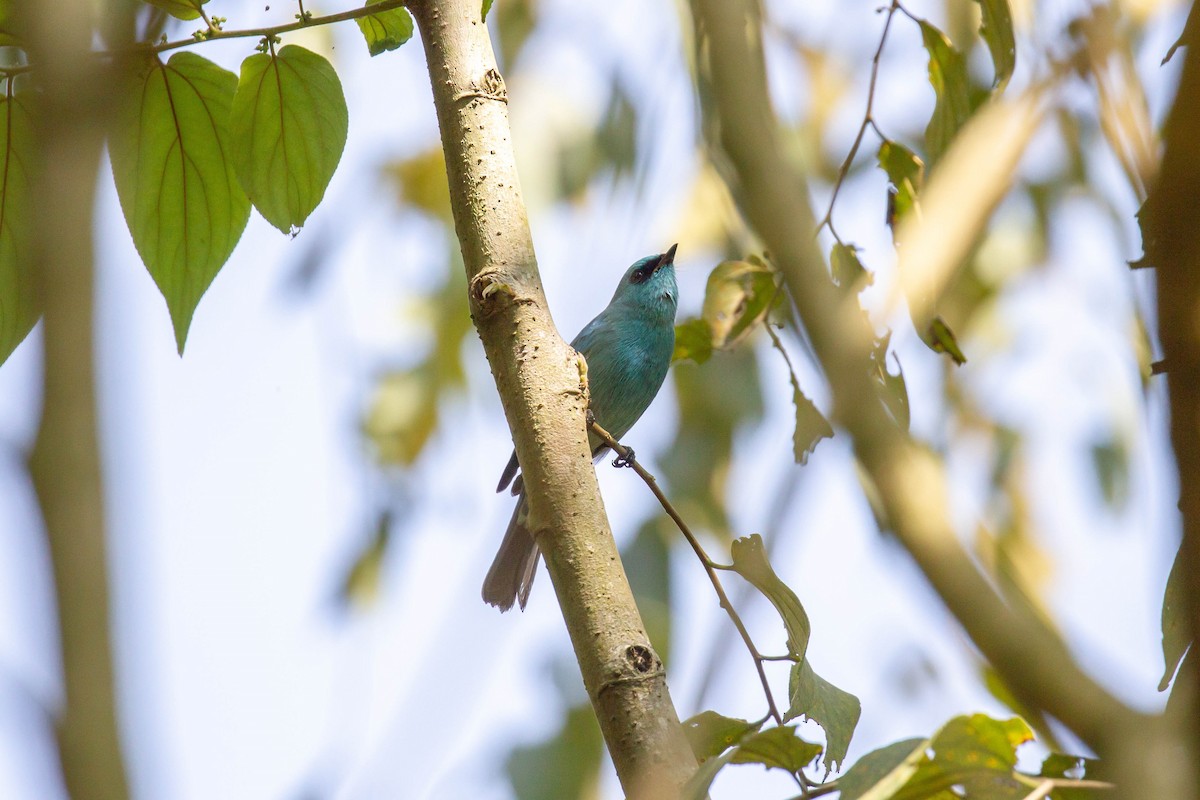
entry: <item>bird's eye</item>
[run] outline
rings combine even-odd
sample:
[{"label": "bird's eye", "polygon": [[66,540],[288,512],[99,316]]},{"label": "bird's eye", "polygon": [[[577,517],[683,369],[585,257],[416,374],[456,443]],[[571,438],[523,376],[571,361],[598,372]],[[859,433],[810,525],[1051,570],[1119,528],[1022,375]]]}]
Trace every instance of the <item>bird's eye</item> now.
[{"label": "bird's eye", "polygon": [[630,277],[630,282],[633,284],[639,284],[645,281],[649,274],[647,270],[643,269],[638,269],[633,271]]}]

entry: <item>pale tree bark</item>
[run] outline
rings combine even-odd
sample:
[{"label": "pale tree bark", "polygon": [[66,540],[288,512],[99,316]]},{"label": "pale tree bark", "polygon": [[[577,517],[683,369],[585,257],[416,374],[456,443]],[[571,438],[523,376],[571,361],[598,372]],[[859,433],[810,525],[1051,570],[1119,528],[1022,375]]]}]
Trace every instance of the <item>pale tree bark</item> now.
[{"label": "pale tree bark", "polygon": [[813,239],[815,225],[804,178],[785,158],[768,94],[758,7],[754,0],[692,0],[704,98],[711,103],[706,112],[706,130],[742,211],[778,264],[832,388],[835,418],[852,437],[855,453],[879,495],[888,525],[977,646],[1021,700],[1056,717],[1108,761],[1122,785],[1119,797],[1191,797],[1190,775],[1181,755],[1177,733],[1163,718],[1140,714],[1121,703],[1080,668],[1060,638],[1032,611],[999,595],[960,545],[950,520],[946,474],[941,461],[902,432],[887,416],[869,376],[872,334],[860,312],[832,283]]},{"label": "pale tree bark", "polygon": [[548,310],[540,279],[516,170],[507,111],[507,98],[478,0],[414,0],[409,4],[423,40],[446,161],[455,226],[467,272],[471,313],[487,354],[513,435],[531,511],[531,528],[544,555],[585,684],[624,791],[631,797],[670,796],[694,772],[696,765],[668,693],[662,661],[652,649],[619,559],[600,495],[585,432],[586,391],[583,363],[558,334]]},{"label": "pale tree bark", "polygon": [[118,731],[109,618],[109,603],[101,470],[98,450],[93,358],[93,220],[94,194],[101,153],[106,92],[99,63],[89,57],[96,4],[85,0],[64,1],[26,6],[31,60],[38,65],[39,95],[34,116],[41,159],[39,177],[34,188],[34,266],[44,317],[44,394],[41,424],[29,467],[42,510],[54,575],[64,682],[64,701],[56,723],[64,781],[71,797],[117,800],[128,795]]}]

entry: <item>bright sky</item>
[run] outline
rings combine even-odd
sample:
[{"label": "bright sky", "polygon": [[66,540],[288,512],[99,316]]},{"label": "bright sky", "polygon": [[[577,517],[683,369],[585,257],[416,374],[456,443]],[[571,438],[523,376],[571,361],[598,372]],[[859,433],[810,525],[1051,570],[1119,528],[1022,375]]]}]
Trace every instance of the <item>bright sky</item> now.
[{"label": "bright sky", "polygon": [[[292,242],[254,215],[239,248],[200,304],[183,359],[177,358],[164,303],[136,256],[105,167],[98,210],[98,357],[124,740],[137,797],[158,799],[341,797],[506,798],[501,759],[513,744],[538,741],[559,723],[556,682],[579,686],[548,579],[540,576],[528,611],[501,616],[478,600],[478,588],[512,508],[491,490],[511,448],[490,375],[474,336],[464,351],[470,390],[449,406],[430,453],[408,474],[384,479],[371,470],[357,434],[364,394],[380,364],[411,357],[412,331],[402,317],[407,290],[434,282],[442,265],[440,231],[412,212],[399,212],[374,168],[385,159],[417,153],[435,140],[436,128],[419,42],[370,61],[354,26],[341,26],[332,43],[352,116],[347,150],[324,203]],[[1139,251],[1082,201],[1055,232],[1048,269],[1028,275],[1003,310],[1012,356],[965,368],[973,395],[1003,419],[1032,423],[1029,478],[1037,520],[1056,564],[1049,601],[1083,663],[1122,697],[1146,709],[1160,704],[1159,603],[1177,532],[1161,385],[1151,387],[1148,419],[1138,409],[1139,382],[1125,346],[1131,284],[1144,300],[1152,289],[1122,263]],[[674,8],[626,0],[598,5],[545,0],[546,23],[528,49],[537,64],[509,86],[523,181],[547,292],[561,331],[569,337],[597,312],[628,262],[675,242],[693,173],[690,91]],[[905,736],[929,734],[955,713],[1004,711],[978,687],[966,643],[901,549],[878,535],[858,489],[844,436],[822,444],[804,471],[773,562],[805,604],[815,628],[810,653],[822,675],[861,697],[864,711],[849,758]],[[36,433],[38,332],[0,370],[0,797],[43,799],[61,795],[45,712],[58,701],[57,654],[47,559],[21,457]],[[607,69],[615,65],[654,111],[639,134],[651,150],[642,195],[599,187],[577,208],[552,207],[534,156],[555,131],[600,114]],[[759,717],[763,703],[748,657],[732,644],[714,691],[697,704],[702,659],[727,624],[695,563],[679,557],[671,687],[681,717],[709,707],[732,716]],[[730,496],[737,530],[758,532],[779,482],[792,479],[788,379],[775,358],[764,358],[769,424],[740,442]],[[370,528],[372,512],[386,496],[408,515],[385,567],[384,592],[373,611],[342,614],[332,601],[342,570]],[[1134,443],[1130,500],[1119,518],[1102,512],[1084,449],[1115,411]],[[837,3],[783,13],[865,65],[879,19],[863,10],[851,26]],[[904,330],[898,347],[914,402],[914,429],[935,441],[948,436],[939,408],[922,403],[940,380],[941,363]],[[878,229],[879,177],[851,181],[839,205],[839,221],[879,264],[889,244]],[[627,542],[651,504],[633,473],[603,468],[599,475],[615,533]],[[982,452],[954,452],[955,510],[966,531],[981,509]],[[718,780],[713,797],[788,796],[789,780],[741,766]],[[672,402],[659,401],[627,438],[650,465],[673,431]],[[713,255],[680,241],[682,313],[697,310]],[[911,126],[911,105],[931,103],[928,90],[888,83],[876,111],[897,132]],[[328,260],[310,294],[289,289],[297,266],[320,241],[330,245]],[[1149,76],[1182,22],[1178,13],[1155,31],[1138,66]],[[783,642],[775,614],[759,601],[745,615],[760,642]],[[836,152],[844,152],[862,111],[860,94],[838,112]],[[197,50],[233,70],[253,42]],[[775,72],[780,107],[792,115],[804,98]],[[921,56],[907,33],[891,50],[897,69]],[[1112,173],[1104,176],[1129,221],[1135,203]],[[234,20],[239,28],[291,14],[278,9]],[[316,35],[284,41],[326,48]],[[1151,98],[1159,115],[1166,96],[1159,86]],[[609,774],[604,796],[621,796]]]}]

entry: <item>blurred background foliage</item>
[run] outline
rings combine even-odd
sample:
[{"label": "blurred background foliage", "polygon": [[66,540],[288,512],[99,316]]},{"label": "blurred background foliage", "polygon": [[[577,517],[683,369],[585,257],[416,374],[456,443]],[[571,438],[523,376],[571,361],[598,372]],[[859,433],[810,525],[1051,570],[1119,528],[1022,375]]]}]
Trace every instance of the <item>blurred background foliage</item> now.
[{"label": "blurred background foliage", "polygon": [[[1080,262],[1071,274],[1086,276],[1093,253],[1063,253],[1064,229],[1103,230],[1129,259],[1139,250],[1130,213],[1143,199],[1157,160],[1158,141],[1144,82],[1153,81],[1155,97],[1169,96],[1172,71],[1151,69],[1166,53],[1146,50],[1153,31],[1182,23],[1175,3],[1144,0],[1090,6],[1013,3],[1019,64],[1013,83],[1028,84],[1051,58],[1071,58],[1074,68],[1016,181],[940,308],[972,366],[968,371],[941,357],[936,368],[904,369],[913,355],[911,331],[898,332],[905,344],[890,347],[891,332],[881,328],[880,369],[898,383],[896,403],[915,428],[951,465],[979,455],[987,466],[974,485],[977,522],[962,533],[1003,591],[1031,603],[1053,620],[1047,596],[1064,564],[1043,545],[1046,496],[1035,491],[1042,413],[1022,400],[1020,389],[1051,370],[1084,396],[1088,424],[1075,442],[1078,462],[1091,475],[1096,498],[1119,521],[1129,499],[1150,383],[1152,347],[1147,330],[1148,286],[1132,276],[1121,280],[1122,314],[1102,319],[1057,318],[1054,303],[1036,300],[1065,260]],[[598,87],[584,103],[573,86],[538,80],[548,51],[567,28],[561,4],[540,0],[497,0],[489,22],[514,103],[513,114],[525,192],[535,214],[556,218],[599,197],[643,200],[661,116],[643,73],[603,46],[575,36],[570,44]],[[763,362],[779,357],[759,327],[728,351],[677,361],[659,404],[674,403],[675,429],[651,461],[671,500],[694,528],[722,542],[761,529],[772,544],[800,530],[781,523],[799,488],[801,466],[781,461],[767,472],[783,475],[770,508],[738,510],[752,528],[735,531],[730,477],[749,456],[738,443],[758,436],[791,437],[764,408],[789,390]],[[435,439],[448,400],[463,390],[468,319],[440,148],[379,162],[378,175],[395,193],[397,213],[423,215],[444,229],[443,281],[422,294],[404,297],[406,325],[418,321],[428,345],[416,362],[381,367],[364,403],[362,430],[374,468],[388,474],[414,465]],[[810,34],[798,3],[764,2],[771,73],[793,156],[810,174],[818,208],[828,199],[866,101],[868,75],[883,17],[862,6],[844,10],[864,34],[823,39]],[[932,164],[926,120],[907,106],[927,107],[931,77],[915,21],[901,17],[892,23],[868,139],[850,167],[832,216],[848,256],[875,275],[891,270],[887,179],[874,160],[878,131]],[[589,709],[563,688],[561,724],[540,744],[515,746],[506,763],[512,789],[521,798],[596,798],[603,745]],[[744,259],[755,248],[693,127],[694,166],[670,237],[693,262]],[[622,550],[652,641],[671,665],[673,630],[689,613],[673,605],[673,566],[692,568],[673,527],[655,507]],[[975,2],[947,0],[913,8],[942,30],[968,67],[970,104],[978,105],[995,79]],[[345,595],[364,596],[388,550],[391,499],[383,498],[378,521],[343,583]],[[784,308],[778,321],[781,347],[798,363],[803,391],[821,406],[827,397],[818,372]],[[1086,352],[1061,352],[1055,341],[1078,342],[1060,331],[1081,325],[1104,329]],[[718,679],[733,639],[716,633],[702,686]],[[1023,712],[990,670],[981,667],[979,679],[1004,705]],[[1051,727],[1035,715],[1027,718],[1050,745],[1056,744]],[[868,313],[878,307],[878,292],[869,286],[861,295]],[[534,122],[519,109],[534,98]],[[683,325],[699,310],[683,308]]]}]

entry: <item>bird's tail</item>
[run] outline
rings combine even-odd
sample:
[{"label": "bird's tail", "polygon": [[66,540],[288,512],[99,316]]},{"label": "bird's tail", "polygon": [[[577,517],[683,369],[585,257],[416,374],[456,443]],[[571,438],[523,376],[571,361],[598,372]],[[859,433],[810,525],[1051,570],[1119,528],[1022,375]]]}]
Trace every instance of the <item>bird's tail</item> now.
[{"label": "bird's tail", "polygon": [[522,491],[501,545],[485,579],[482,589],[482,598],[486,603],[496,606],[503,612],[509,610],[516,600],[523,611],[526,606],[540,556],[540,552],[528,526],[528,505]]}]

